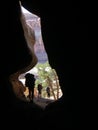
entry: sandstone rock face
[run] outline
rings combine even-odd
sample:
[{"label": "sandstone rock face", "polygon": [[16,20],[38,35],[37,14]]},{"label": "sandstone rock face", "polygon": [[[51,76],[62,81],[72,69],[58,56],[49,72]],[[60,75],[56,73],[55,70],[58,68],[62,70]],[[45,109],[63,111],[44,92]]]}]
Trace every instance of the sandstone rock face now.
[{"label": "sandstone rock face", "polygon": [[32,57],[33,60],[31,61],[30,65],[25,68],[22,69],[15,73],[10,76],[10,79],[9,77],[11,84],[12,82],[13,90],[14,92],[17,97],[23,100],[26,100],[26,98],[24,94],[24,93],[26,90],[25,86],[23,85],[21,81],[18,80],[19,75],[28,71],[31,69],[37,64],[38,60],[36,56],[34,50],[35,38],[34,29],[33,31],[29,25],[28,27],[28,25],[25,18],[24,14],[22,12],[21,16],[21,20],[20,18],[23,27],[25,39],[26,39],[28,47],[30,51],[30,53]]},{"label": "sandstone rock face", "polygon": [[34,51],[37,57],[38,61],[38,62],[43,63],[47,61],[48,59],[48,58],[44,45],[41,32],[41,25],[40,18],[34,14],[27,12],[26,13],[25,11],[24,16],[26,20],[26,22],[31,32],[32,35],[34,32],[35,38]]},{"label": "sandstone rock face", "polygon": [[24,67],[21,71],[20,69],[17,73],[11,75],[10,78],[11,84],[12,82],[13,90],[14,92],[17,97],[23,100],[26,100],[26,96],[28,93],[28,89],[27,91],[26,86],[23,85],[21,81],[18,80],[19,75],[20,75],[32,69],[37,63],[38,62],[43,63],[47,61],[48,61],[48,57],[46,52],[45,49],[42,38],[41,34],[41,30],[40,19],[39,17],[33,14],[29,13],[24,13],[22,12],[21,16],[21,20],[20,18],[23,27],[25,38],[27,42],[28,47],[30,51],[30,53],[32,56],[32,60],[30,65],[25,68]]},{"label": "sandstone rock face", "polygon": [[10,82],[12,83],[14,94],[15,92],[16,97],[17,97],[22,100],[26,101],[26,98],[24,93],[26,90],[26,88],[21,81],[18,80],[19,73],[18,72],[10,76]]}]

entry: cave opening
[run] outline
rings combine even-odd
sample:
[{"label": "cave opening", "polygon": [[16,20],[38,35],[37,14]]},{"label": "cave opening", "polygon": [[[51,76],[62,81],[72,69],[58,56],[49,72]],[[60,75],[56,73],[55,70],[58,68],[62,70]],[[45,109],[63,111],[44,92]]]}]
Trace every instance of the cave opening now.
[{"label": "cave opening", "polygon": [[[27,10],[21,5],[22,12],[23,16],[23,18],[25,21],[25,27],[23,24],[23,27],[25,31],[25,35],[27,42],[28,46],[32,53],[35,57],[34,62],[36,63],[31,63],[35,65],[32,68],[31,66],[24,72],[20,74],[18,72],[12,75],[11,77],[11,81],[13,85],[13,89],[17,97],[23,100],[28,101],[29,101],[28,95],[29,97],[29,92],[27,87],[25,84],[25,77],[26,73],[30,73],[34,75],[35,80],[34,93],[34,99],[33,99],[36,104],[44,108],[47,104],[48,103],[52,102],[60,98],[62,95],[63,94],[61,89],[58,76],[55,69],[51,67],[50,63],[49,65],[48,55],[45,49],[41,33],[41,21],[40,23],[41,18],[34,14],[33,14]],[[41,96],[38,101],[38,88],[37,90],[38,84],[42,84],[42,91]],[[50,95],[47,94],[47,87],[49,87],[50,91]],[[23,23],[24,25],[24,20]],[[28,36],[29,34],[29,38]]]}]

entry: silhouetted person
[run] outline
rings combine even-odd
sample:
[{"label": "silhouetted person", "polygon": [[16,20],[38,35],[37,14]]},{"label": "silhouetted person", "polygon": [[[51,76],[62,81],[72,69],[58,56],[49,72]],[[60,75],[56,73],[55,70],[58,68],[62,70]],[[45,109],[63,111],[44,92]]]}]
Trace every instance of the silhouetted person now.
[{"label": "silhouetted person", "polygon": [[37,88],[38,92],[38,97],[39,99],[42,95],[42,84],[38,84]]},{"label": "silhouetted person", "polygon": [[29,93],[29,100],[32,101],[33,101],[34,95],[34,89],[35,83],[35,79],[33,74],[27,73],[25,76],[26,80],[25,81],[25,86],[28,87]]},{"label": "silhouetted person", "polygon": [[47,97],[50,98],[50,87],[47,87],[46,89]]}]

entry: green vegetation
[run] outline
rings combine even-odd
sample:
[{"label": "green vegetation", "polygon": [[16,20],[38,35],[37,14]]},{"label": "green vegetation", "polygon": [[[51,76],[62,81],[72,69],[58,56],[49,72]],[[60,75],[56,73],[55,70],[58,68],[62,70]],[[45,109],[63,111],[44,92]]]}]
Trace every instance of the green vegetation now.
[{"label": "green vegetation", "polygon": [[59,98],[59,91],[60,87],[58,77],[56,73],[55,69],[52,69],[48,61],[47,62],[42,64],[43,63],[38,63],[35,67],[38,71],[36,78],[35,85],[35,87],[39,86],[37,85],[41,83],[43,87],[43,94],[45,97],[44,89],[45,91],[47,86],[49,86],[51,89],[51,94],[54,98],[55,99]]}]

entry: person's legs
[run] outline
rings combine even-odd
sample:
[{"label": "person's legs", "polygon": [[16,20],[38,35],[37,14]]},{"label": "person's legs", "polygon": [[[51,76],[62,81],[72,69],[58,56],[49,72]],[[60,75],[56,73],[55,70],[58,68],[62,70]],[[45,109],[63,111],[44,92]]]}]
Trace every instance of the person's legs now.
[{"label": "person's legs", "polygon": [[48,91],[48,98],[50,98],[50,93]]},{"label": "person's legs", "polygon": [[40,99],[41,95],[41,91],[39,90],[38,98],[39,97]]},{"label": "person's legs", "polygon": [[29,99],[31,102],[32,98],[32,92],[30,88],[29,90]]},{"label": "person's legs", "polygon": [[34,89],[30,90],[32,91],[32,97],[31,95],[33,101],[34,95]]}]

